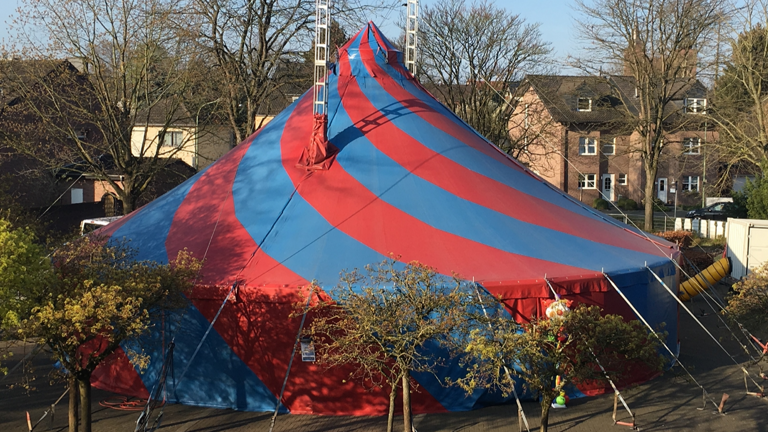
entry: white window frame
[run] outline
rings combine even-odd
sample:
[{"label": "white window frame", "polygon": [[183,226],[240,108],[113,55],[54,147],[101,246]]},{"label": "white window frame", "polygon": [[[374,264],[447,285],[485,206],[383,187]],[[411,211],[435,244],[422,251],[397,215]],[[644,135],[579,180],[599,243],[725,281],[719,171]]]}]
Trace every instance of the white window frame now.
[{"label": "white window frame", "polygon": [[578,174],[578,189],[597,189],[597,174],[589,173],[585,174]]},{"label": "white window frame", "polygon": [[[687,192],[700,192],[700,176],[682,176],[681,180],[682,184],[682,191]],[[695,183],[693,182],[695,178]]]},{"label": "white window frame", "polygon": [[[597,138],[591,137],[581,136],[583,137],[579,137],[579,155],[597,155]],[[589,150],[591,146],[591,151]]]},{"label": "white window frame", "polygon": [[620,185],[628,185],[627,174],[618,174],[617,177],[617,184]]},{"label": "white window frame", "polygon": [[[577,103],[576,107],[577,111],[582,112],[588,112],[592,111],[592,99],[587,97],[578,97],[577,99]],[[581,109],[582,101],[586,101],[586,107],[585,109]]]},{"label": "white window frame", "polygon": [[[601,147],[601,152],[605,155],[615,155],[616,145],[616,138],[613,138],[609,141],[603,141]],[[604,151],[606,147],[606,146],[610,146],[611,150],[610,152],[606,152]]]},{"label": "white window frame", "polygon": [[530,125],[529,120],[529,104],[525,104],[524,107],[524,128],[529,128]]},{"label": "white window frame", "polygon": [[685,112],[688,114],[706,114],[707,103],[707,99],[703,98],[685,98]]},{"label": "white window frame", "polygon": [[701,154],[701,137],[689,137],[683,139],[683,154],[688,155],[697,155]]},{"label": "white window frame", "polygon": [[182,148],[183,144],[183,135],[182,131],[165,130],[161,144],[162,147],[175,148]]}]

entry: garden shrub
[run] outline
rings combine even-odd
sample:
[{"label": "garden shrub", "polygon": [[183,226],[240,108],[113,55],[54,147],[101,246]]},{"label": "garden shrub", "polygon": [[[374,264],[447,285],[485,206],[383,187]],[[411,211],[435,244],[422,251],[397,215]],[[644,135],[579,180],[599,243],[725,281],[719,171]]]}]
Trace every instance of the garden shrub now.
[{"label": "garden shrub", "polygon": [[601,198],[596,198],[593,203],[593,208],[594,208],[598,210],[606,210],[610,208],[610,203],[607,201]]}]

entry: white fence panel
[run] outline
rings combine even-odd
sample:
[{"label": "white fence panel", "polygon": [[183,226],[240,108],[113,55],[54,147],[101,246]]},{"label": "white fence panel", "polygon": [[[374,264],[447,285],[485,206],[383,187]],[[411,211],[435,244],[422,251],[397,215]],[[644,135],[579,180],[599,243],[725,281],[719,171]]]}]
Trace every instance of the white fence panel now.
[{"label": "white fence panel", "polygon": [[726,222],[724,221],[705,220],[684,218],[676,218],[674,225],[675,230],[680,230],[680,229],[697,233],[700,237],[715,238],[724,236],[726,231]]}]

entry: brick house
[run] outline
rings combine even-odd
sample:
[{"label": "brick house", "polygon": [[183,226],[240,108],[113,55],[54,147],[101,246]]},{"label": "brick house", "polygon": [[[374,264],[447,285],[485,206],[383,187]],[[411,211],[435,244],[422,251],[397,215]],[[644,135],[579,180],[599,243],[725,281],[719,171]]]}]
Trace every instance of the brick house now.
[{"label": "brick house", "polygon": [[[518,88],[515,110],[510,125],[510,133],[513,139],[524,139],[528,146],[519,159],[549,182],[580,201],[591,205],[599,196],[612,202],[626,196],[639,203],[643,202],[646,181],[639,149],[639,134],[633,131],[633,124],[639,110],[637,106],[634,79],[627,76],[584,76],[528,75]],[[680,96],[666,108],[670,131],[664,138],[665,142],[656,179],[651,179],[655,185],[655,198],[667,203],[673,203],[677,193],[677,204],[688,205],[700,203],[704,177],[715,178],[717,167],[705,167],[703,144],[717,138],[717,133],[708,126],[701,115],[706,109],[706,88],[698,81],[688,84],[682,84],[676,93]]]},{"label": "brick house", "polygon": [[[71,150],[72,142],[58,134],[52,134],[40,124],[39,113],[29,107],[51,102],[37,93],[52,89],[67,88],[71,94],[73,82],[84,98],[83,106],[87,106],[87,99],[92,94],[86,70],[75,60],[14,60],[0,60],[0,192],[9,195],[24,208],[76,222],[76,219],[122,214],[122,206],[109,182],[102,176],[92,172],[74,158]],[[230,150],[234,145],[234,136],[230,128],[218,125],[199,127],[198,118],[191,116],[182,103],[173,101],[161,101],[145,116],[141,126],[134,127],[131,140],[140,147],[142,138],[151,145],[160,145],[160,158],[166,150],[173,150],[172,160],[150,185],[142,204],[171,189]],[[95,151],[102,147],[103,138],[95,125],[83,124],[76,127],[79,140],[90,144]],[[102,162],[110,179],[119,183],[122,179],[108,156],[95,154]],[[51,158],[36,158],[19,151],[19,143],[50,154]],[[161,137],[159,131],[166,124],[168,132]],[[45,80],[45,88],[39,88],[38,80]],[[76,160],[62,166],[59,160]]]}]

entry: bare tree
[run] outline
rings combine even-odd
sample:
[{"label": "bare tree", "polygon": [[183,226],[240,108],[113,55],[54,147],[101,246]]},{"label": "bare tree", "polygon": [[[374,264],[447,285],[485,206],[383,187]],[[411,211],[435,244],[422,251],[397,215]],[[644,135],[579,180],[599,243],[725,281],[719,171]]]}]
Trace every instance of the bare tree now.
[{"label": "bare tree", "polygon": [[[125,212],[133,210],[139,198],[159,173],[164,171],[184,147],[182,141],[163,146],[168,128],[181,119],[181,98],[187,85],[185,64],[193,57],[192,45],[168,24],[178,17],[179,0],[25,0],[19,10],[21,22],[15,55],[20,56],[22,62],[33,59],[44,59],[54,66],[43,70],[28,66],[23,74],[13,67],[4,68],[6,82],[10,83],[14,94],[16,112],[3,114],[18,126],[16,133],[6,134],[6,143],[14,146],[16,150],[58,166],[70,162],[70,166],[96,176],[110,185],[123,203]],[[47,146],[27,140],[23,128],[31,124],[45,131]],[[150,134],[149,123],[159,125],[159,132]],[[144,130],[137,136],[133,136],[141,125]]]},{"label": "bare tree", "polygon": [[702,56],[713,41],[714,32],[721,19],[725,0],[598,0],[591,2],[577,0],[577,7],[583,17],[577,23],[581,37],[591,45],[589,60],[577,61],[576,66],[594,73],[602,64],[595,65],[597,58],[614,67],[621,67],[634,84],[635,95],[617,92],[634,99],[625,103],[633,112],[629,112],[634,131],[639,135],[637,150],[642,158],[645,177],[645,231],[653,230],[653,207],[654,185],[662,152],[665,147],[665,137],[679,112],[673,104],[696,80],[697,73],[704,64]]},{"label": "bare tree", "polygon": [[433,5],[423,7],[421,32],[419,36],[420,78],[436,96],[479,133],[514,157],[518,157],[529,140],[524,135],[510,137],[510,129],[519,129],[527,119],[514,115],[513,89],[526,73],[543,72],[547,64],[547,57],[551,50],[548,44],[542,41],[537,24],[527,24],[523,18],[496,6],[489,0],[441,0]]},{"label": "bare tree", "polygon": [[195,38],[216,66],[212,76],[218,78],[221,92],[221,107],[225,112],[230,126],[234,129],[237,142],[241,142],[261,125],[256,123],[256,115],[269,101],[270,96],[286,83],[286,79],[275,79],[277,75],[285,75],[290,68],[284,67],[293,62],[300,62],[299,55],[290,55],[310,45],[309,26],[314,18],[314,2],[307,0],[190,0],[191,11],[197,23]]},{"label": "bare tree", "polygon": [[[751,173],[765,173],[768,168],[768,107],[765,102],[768,97],[768,3],[764,0],[752,0],[747,2],[734,18],[735,30],[727,32],[725,41],[730,47],[730,56],[725,62],[723,70],[716,81],[710,118],[719,130],[719,140],[711,145],[729,171],[734,168]],[[722,175],[721,182],[729,179],[730,175]]]}]

